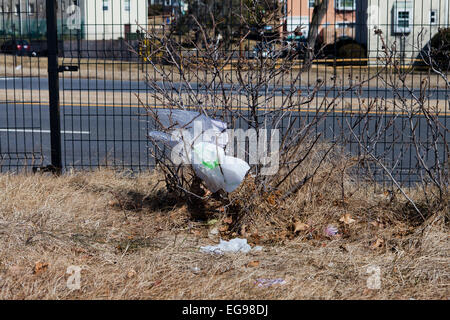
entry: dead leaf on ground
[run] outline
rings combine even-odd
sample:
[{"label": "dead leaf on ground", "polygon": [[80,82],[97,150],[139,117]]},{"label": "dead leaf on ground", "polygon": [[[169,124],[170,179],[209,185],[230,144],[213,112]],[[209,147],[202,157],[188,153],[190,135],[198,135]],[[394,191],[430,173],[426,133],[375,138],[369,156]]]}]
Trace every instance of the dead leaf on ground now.
[{"label": "dead leaf on ground", "polygon": [[134,278],[137,274],[137,273],[134,269],[130,269],[127,274],[127,278],[129,279]]},{"label": "dead leaf on ground", "polygon": [[240,230],[240,234],[245,237],[247,237],[247,227],[245,224],[241,226]]},{"label": "dead leaf on ground", "polygon": [[371,225],[375,227],[376,228],[383,228],[385,227],[385,223],[381,221],[373,221],[369,223]]},{"label": "dead leaf on ground", "polygon": [[273,206],[276,205],[276,196],[274,194],[270,194],[267,198],[268,203]]},{"label": "dead leaf on ground", "polygon": [[382,247],[384,243],[384,240],[381,238],[377,237],[377,238],[373,244],[371,245],[371,249],[377,249]]},{"label": "dead leaf on ground", "polygon": [[227,216],[229,217],[224,218],[223,222],[227,224],[232,224],[233,221],[232,216]]},{"label": "dead leaf on ground", "polygon": [[33,274],[38,275],[44,272],[48,269],[49,264],[48,263],[36,262],[33,270]]},{"label": "dead leaf on ground", "polygon": [[341,217],[339,221],[349,225],[350,224],[354,222],[355,222],[355,218],[354,220],[349,213],[344,214],[342,217]]},{"label": "dead leaf on ground", "polygon": [[300,231],[305,231],[309,229],[311,227],[307,224],[303,223],[299,221],[298,221],[294,223],[294,233],[296,233]]},{"label": "dead leaf on ground", "polygon": [[248,267],[258,267],[260,263],[258,262],[260,261],[254,260],[256,261],[252,261],[246,264],[245,266]]},{"label": "dead leaf on ground", "polygon": [[119,206],[119,202],[116,200],[111,200],[108,202],[108,206],[111,207],[115,207]]},{"label": "dead leaf on ground", "polygon": [[194,230],[196,229],[189,231],[196,236],[202,236],[202,231],[198,230]]},{"label": "dead leaf on ground", "polygon": [[252,243],[257,245],[258,244],[259,244],[262,237],[259,235],[257,230],[253,231],[249,237],[249,242],[253,242]]},{"label": "dead leaf on ground", "polygon": [[377,221],[373,221],[369,223],[371,225],[377,228],[379,227],[379,223]]}]

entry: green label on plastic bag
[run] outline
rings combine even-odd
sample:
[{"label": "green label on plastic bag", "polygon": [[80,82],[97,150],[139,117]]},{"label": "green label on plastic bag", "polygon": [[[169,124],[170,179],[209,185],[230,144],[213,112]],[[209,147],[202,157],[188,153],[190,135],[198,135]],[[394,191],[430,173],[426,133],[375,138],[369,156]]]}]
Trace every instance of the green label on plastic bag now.
[{"label": "green label on plastic bag", "polygon": [[[219,166],[219,161],[220,160],[216,159],[213,161],[211,161],[203,160],[203,155],[205,152],[205,151],[202,145],[201,150],[194,148],[194,151],[198,154],[201,159],[202,157],[202,165],[206,167],[206,168],[213,169]],[[215,156],[211,152],[207,150],[207,152],[209,152],[211,156]]]},{"label": "green label on plastic bag", "polygon": [[202,164],[206,167],[210,169],[212,169],[216,168],[219,164],[218,160],[214,161],[213,163],[205,161],[202,161]]}]

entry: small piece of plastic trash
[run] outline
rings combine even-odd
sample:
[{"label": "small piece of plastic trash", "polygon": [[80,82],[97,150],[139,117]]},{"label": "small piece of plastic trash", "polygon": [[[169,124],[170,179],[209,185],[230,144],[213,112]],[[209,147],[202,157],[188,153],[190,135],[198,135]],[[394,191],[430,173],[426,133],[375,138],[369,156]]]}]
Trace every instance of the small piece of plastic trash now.
[{"label": "small piece of plastic trash", "polygon": [[206,246],[200,247],[200,251],[207,253],[222,254],[227,252],[238,253],[247,253],[251,251],[261,251],[263,247],[257,246],[252,249],[250,245],[248,244],[246,239],[235,238],[229,241],[220,240],[219,245],[215,246]]},{"label": "small piece of plastic trash", "polygon": [[279,284],[279,285],[283,285],[287,283],[286,282],[284,279],[279,278],[277,279],[256,279],[255,284],[257,284],[258,287],[268,287]]},{"label": "small piece of plastic trash", "polygon": [[[211,119],[204,115],[194,111],[178,110],[167,110],[163,109],[153,111],[156,121],[162,128],[170,128],[170,133],[158,131],[151,131],[147,134],[152,140],[162,142],[171,149],[173,149],[178,146],[177,152],[182,162],[186,164],[191,164],[195,173],[205,184],[208,189],[214,193],[221,189],[230,192],[234,191],[242,182],[250,168],[248,163],[238,158],[225,155],[225,148],[228,142],[227,125],[223,122]],[[196,130],[195,125],[201,128],[200,135]]]},{"label": "small piece of plastic trash", "polygon": [[332,225],[328,225],[325,229],[324,231],[327,236],[332,237],[336,236],[337,235],[339,231],[336,227]]}]

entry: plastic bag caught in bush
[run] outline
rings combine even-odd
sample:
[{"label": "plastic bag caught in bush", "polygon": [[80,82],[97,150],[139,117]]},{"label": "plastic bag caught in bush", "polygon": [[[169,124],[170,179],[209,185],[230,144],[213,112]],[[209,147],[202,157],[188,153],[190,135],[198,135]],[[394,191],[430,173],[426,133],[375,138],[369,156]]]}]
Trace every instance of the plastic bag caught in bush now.
[{"label": "plastic bag caught in bush", "polygon": [[[152,111],[158,130],[154,131],[150,131],[149,135],[151,136],[158,132],[164,131],[170,135],[174,136],[178,135],[180,139],[183,139],[188,144],[199,142],[208,142],[215,143],[224,149],[228,141],[227,128],[227,124],[221,121],[214,120],[198,112],[183,110],[159,109]],[[197,126],[199,132],[195,132],[196,126]],[[211,134],[204,134],[207,132]]]},{"label": "plastic bag caught in bush", "polygon": [[246,161],[233,157],[226,156],[224,149],[228,141],[228,136],[226,131],[227,127],[226,123],[212,119],[197,112],[181,110],[159,110],[154,111],[156,123],[166,132],[156,131],[150,131],[149,136],[152,140],[162,142],[171,149],[177,152],[171,154],[180,158],[183,163],[187,164],[191,164],[195,173],[205,184],[208,189],[212,192],[216,192],[221,189],[230,192],[234,191],[242,182],[246,174],[250,168]]},{"label": "plastic bag caught in bush", "polygon": [[216,192],[221,189],[225,190],[227,192],[232,192],[241,184],[246,174],[250,168],[248,164],[243,160],[225,155],[224,149],[214,144],[202,142],[194,145],[192,155],[192,164],[194,171],[199,178],[203,180],[208,189],[212,192]]}]

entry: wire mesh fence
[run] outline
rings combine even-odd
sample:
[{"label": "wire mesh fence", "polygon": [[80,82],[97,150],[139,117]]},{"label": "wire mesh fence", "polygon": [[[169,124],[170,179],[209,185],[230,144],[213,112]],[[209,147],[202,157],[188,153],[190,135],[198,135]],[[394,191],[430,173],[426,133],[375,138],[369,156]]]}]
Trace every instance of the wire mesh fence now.
[{"label": "wire mesh fence", "polygon": [[[448,176],[450,33],[450,8],[448,0],[419,1],[389,0],[260,0],[199,1],[96,0],[84,1],[0,0],[0,166],[2,171],[41,168],[51,164],[51,141],[48,33],[55,31],[58,41],[61,156],[63,168],[87,169],[105,166],[122,169],[147,170],[156,164],[149,149],[155,148],[146,135],[154,127],[154,121],[147,110],[174,108],[200,111],[225,121],[233,128],[257,129],[264,125],[278,129],[286,139],[298,139],[300,133],[306,140],[339,145],[355,159],[357,176],[382,182],[409,184]],[[47,2],[56,8],[56,30],[47,30]]]}]

